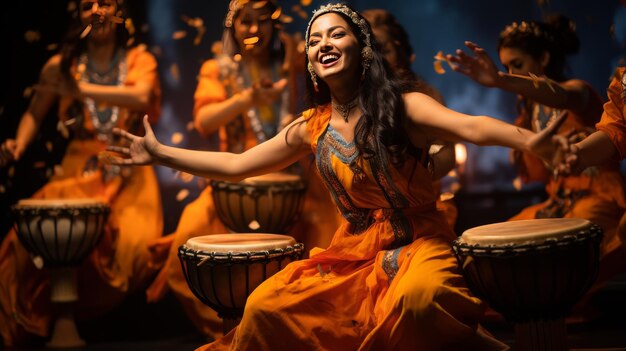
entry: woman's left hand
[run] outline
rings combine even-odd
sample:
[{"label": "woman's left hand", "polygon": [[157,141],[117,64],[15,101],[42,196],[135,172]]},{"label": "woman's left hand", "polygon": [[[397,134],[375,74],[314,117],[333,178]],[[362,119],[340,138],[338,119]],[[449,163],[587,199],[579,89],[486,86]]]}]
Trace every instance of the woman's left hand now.
[{"label": "woman's left hand", "polygon": [[142,137],[138,136],[117,128],[113,129],[113,133],[131,142],[128,147],[116,146],[108,146],[106,150],[116,152],[124,157],[119,157],[106,153],[101,153],[100,158],[104,163],[119,165],[149,165],[155,163],[156,159],[155,155],[157,154],[160,145],[148,121],[148,116],[145,114],[143,122],[146,134]]}]

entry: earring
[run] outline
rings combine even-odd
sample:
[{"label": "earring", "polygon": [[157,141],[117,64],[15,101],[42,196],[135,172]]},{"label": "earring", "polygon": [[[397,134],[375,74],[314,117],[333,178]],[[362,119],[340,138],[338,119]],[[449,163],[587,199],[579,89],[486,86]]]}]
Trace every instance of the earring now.
[{"label": "earring", "polygon": [[361,79],[362,81],[365,77],[366,72],[369,70],[374,55],[372,50],[371,47],[367,46],[362,49],[361,53],[362,57],[362,65],[363,69]]},{"label": "earring", "polygon": [[313,68],[311,63],[310,62],[307,64],[307,68],[310,75],[313,83],[314,89],[317,92],[319,92],[318,88],[317,77],[315,72]]}]

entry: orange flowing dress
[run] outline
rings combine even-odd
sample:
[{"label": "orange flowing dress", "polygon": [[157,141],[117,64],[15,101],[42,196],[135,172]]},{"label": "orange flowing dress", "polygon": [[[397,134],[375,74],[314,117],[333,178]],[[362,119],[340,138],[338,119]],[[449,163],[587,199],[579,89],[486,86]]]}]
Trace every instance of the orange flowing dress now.
[{"label": "orange flowing dress", "polygon": [[[95,317],[113,309],[129,294],[144,286],[156,273],[150,266],[148,243],[162,235],[162,211],[159,190],[156,175],[151,167],[124,168],[119,172],[111,172],[102,167],[92,167],[86,173],[84,167],[94,163],[100,151],[104,151],[107,144],[97,138],[94,124],[90,118],[79,118],[71,112],[71,106],[77,106],[75,101],[69,98],[62,98],[59,102],[59,117],[61,121],[72,118],[79,122],[75,137],[69,144],[59,172],[41,189],[32,197],[42,199],[91,198],[108,203],[111,210],[103,237],[98,245],[78,269],[78,290],[79,300],[76,304],[76,317],[78,321]],[[14,345],[28,338],[30,334],[47,337],[51,325],[50,278],[47,269],[37,269],[12,228],[0,246],[0,331],[6,345]],[[125,128],[140,125],[143,114],[148,113],[153,122],[158,118],[160,111],[160,88],[157,70],[157,63],[153,56],[142,47],[135,47],[121,54],[126,73],[123,84],[129,86],[143,82],[152,85],[150,110],[138,113],[119,108],[117,126]],[[84,116],[90,116],[88,108],[80,104]],[[50,60],[59,60],[57,55]]]},{"label": "orange flowing dress", "polygon": [[[162,238],[152,246],[154,264],[162,267],[157,277],[147,291],[148,302],[159,301],[168,291],[172,291],[181,304],[186,314],[200,332],[213,338],[217,338],[223,335],[222,321],[214,310],[205,305],[191,292],[185,279],[177,253],[178,248],[193,237],[230,232],[218,218],[211,192],[212,188],[208,186],[194,201],[187,205],[183,211],[175,232]],[[342,218],[336,210],[328,193],[324,190],[321,180],[315,173],[308,170],[312,167],[312,162],[300,162],[307,186],[302,213],[298,221],[288,234],[305,245],[305,251],[315,247],[327,247]],[[222,70],[229,62],[224,63],[212,58],[201,66],[198,85],[195,94],[194,114],[205,105],[223,101],[238,91],[233,81],[241,78],[237,75],[225,75]],[[259,143],[251,124],[248,118],[239,117],[233,122],[219,128],[220,151],[241,152],[251,148]],[[290,77],[287,99],[292,99],[298,96],[294,90],[294,78]]]},{"label": "orange flowing dress", "polygon": [[[541,160],[524,153],[521,168],[523,181],[542,181],[546,183],[546,191],[549,197],[546,201],[526,208],[509,220],[558,217],[569,218],[581,218],[589,220],[601,226],[604,232],[604,236],[601,246],[600,272],[596,283],[600,284],[616,274],[626,270],[626,252],[623,247],[622,241],[617,233],[618,224],[626,209],[626,200],[625,195],[626,185],[622,176],[617,162],[611,162],[595,167],[590,168],[580,175],[564,177],[553,178]],[[559,129],[559,133],[566,133],[571,130],[575,130],[582,139],[594,131],[594,126],[602,112],[602,98],[589,86],[590,95],[588,107],[584,114],[577,114],[570,111],[565,122]],[[529,123],[521,116],[516,124],[530,129]]]},{"label": "orange flowing dress", "polygon": [[436,209],[436,197],[429,172],[424,165],[427,151],[414,148],[402,167],[385,166],[359,157],[354,142],[348,142],[329,125],[331,106],[327,105],[304,112],[319,173],[347,222],[339,227],[327,249],[312,252],[310,258],[293,262],[258,287],[248,299],[241,323],[223,338],[197,350],[207,350],[378,350],[500,350],[508,348],[488,335],[477,323],[484,310],[484,303],[470,294],[458,269],[458,265],[451,249],[451,241],[456,237],[446,222],[444,214]]}]

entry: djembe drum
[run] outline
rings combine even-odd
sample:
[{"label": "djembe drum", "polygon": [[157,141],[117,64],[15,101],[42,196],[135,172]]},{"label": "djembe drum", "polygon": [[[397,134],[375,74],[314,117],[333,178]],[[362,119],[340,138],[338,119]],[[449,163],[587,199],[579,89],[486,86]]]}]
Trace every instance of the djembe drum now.
[{"label": "djembe drum", "polygon": [[76,266],[80,264],[98,243],[102,235],[109,211],[109,206],[105,203],[89,199],[26,199],[20,201],[12,208],[16,218],[15,228],[19,239],[23,246],[31,253],[35,265],[39,268],[45,267],[50,269],[51,283],[51,300],[59,309],[52,331],[52,336],[47,346],[55,348],[63,348],[84,346],[85,342],[80,338],[75,323],[72,310],[72,303],[78,300],[76,281]]},{"label": "djembe drum", "polygon": [[469,288],[509,321],[515,324],[516,350],[567,350],[566,330],[564,320],[572,307],[589,288],[597,277],[599,262],[599,247],[602,236],[602,229],[586,220],[570,218],[511,221],[481,226],[467,230],[452,245]]},{"label": "djembe drum", "polygon": [[289,263],[302,257],[303,245],[295,242],[292,237],[284,235],[253,233],[244,234],[221,234],[202,236],[189,239],[185,245],[181,245],[178,250],[178,255],[182,265],[185,277],[191,290],[197,298],[217,312],[219,317],[224,320],[224,330],[225,334],[237,324],[243,314],[244,307],[248,296],[257,286],[280,270]]},{"label": "djembe drum", "polygon": [[297,219],[302,210],[303,198],[306,188],[305,184],[298,175],[283,173],[271,173],[265,175],[248,178],[240,182],[216,181],[211,181],[212,193],[217,215],[227,228],[238,233],[287,233]]}]

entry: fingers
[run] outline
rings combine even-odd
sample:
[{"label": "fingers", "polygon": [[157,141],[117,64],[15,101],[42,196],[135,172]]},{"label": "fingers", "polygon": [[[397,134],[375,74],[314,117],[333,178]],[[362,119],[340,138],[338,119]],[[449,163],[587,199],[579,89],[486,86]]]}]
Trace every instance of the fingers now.
[{"label": "fingers", "polygon": [[153,131],[149,122],[149,118],[147,114],[145,114],[143,118],[143,123],[146,134],[148,134],[148,132],[153,133]]},{"label": "fingers", "polygon": [[276,89],[281,91],[285,89],[287,87],[288,81],[286,78],[283,78],[274,83],[273,86]]},{"label": "fingers", "polygon": [[[130,141],[130,142],[134,141],[138,137],[122,129],[118,128],[113,128],[112,132],[113,134],[121,137]],[[144,120],[144,126],[146,122]]]},{"label": "fingers", "polygon": [[547,134],[551,134],[556,133],[556,132],[565,121],[567,118],[567,110],[563,110],[550,125],[545,128],[545,130]]},{"label": "fingers", "polygon": [[126,147],[117,146],[109,145],[111,146],[107,146],[106,150],[116,152],[126,156],[129,156],[130,154],[130,148]]}]

